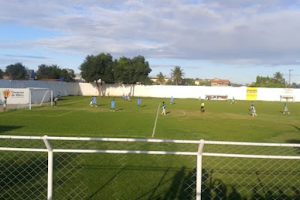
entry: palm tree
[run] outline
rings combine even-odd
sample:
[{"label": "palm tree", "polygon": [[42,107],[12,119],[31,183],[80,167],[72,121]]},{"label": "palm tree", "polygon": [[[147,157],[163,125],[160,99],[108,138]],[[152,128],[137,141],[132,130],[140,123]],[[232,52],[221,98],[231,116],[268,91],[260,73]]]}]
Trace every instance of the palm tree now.
[{"label": "palm tree", "polygon": [[177,85],[182,83],[182,79],[184,75],[183,69],[180,68],[180,66],[175,66],[173,70],[172,69],[172,74],[174,81],[176,84]]},{"label": "palm tree", "polygon": [[157,82],[159,82],[161,85],[165,83],[165,77],[162,73],[161,71],[158,75],[157,73],[157,79],[158,77]]}]

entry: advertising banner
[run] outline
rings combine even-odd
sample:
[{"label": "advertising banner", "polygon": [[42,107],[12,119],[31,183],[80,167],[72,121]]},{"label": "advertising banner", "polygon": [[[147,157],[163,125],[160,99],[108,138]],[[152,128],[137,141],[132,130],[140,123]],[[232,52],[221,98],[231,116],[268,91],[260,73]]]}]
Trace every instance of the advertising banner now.
[{"label": "advertising banner", "polygon": [[257,100],[257,88],[249,87],[247,87],[246,96],[246,100]]},{"label": "advertising banner", "polygon": [[3,101],[6,96],[7,100],[7,104],[28,104],[29,102],[29,89],[27,88],[23,89],[13,88],[0,88],[0,98],[3,103]]}]

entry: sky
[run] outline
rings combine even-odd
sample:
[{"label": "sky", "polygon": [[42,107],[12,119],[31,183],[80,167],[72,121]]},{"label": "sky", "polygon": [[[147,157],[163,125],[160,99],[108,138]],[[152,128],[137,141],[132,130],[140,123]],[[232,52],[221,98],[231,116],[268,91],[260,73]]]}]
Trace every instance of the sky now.
[{"label": "sky", "polygon": [[80,73],[79,67],[84,61],[87,55],[111,54],[114,60],[124,56],[130,58],[141,55],[148,61],[151,69],[150,77],[156,77],[161,71],[166,77],[170,77],[171,71],[176,66],[180,66],[184,73],[184,78],[214,79],[212,78],[229,79],[232,83],[247,84],[255,82],[257,76],[267,76],[271,77],[277,72],[282,73],[287,82],[300,84],[300,0],[83,0],[44,0],[0,0],[0,69],[5,70],[8,65],[20,62],[29,69],[37,70],[39,65],[44,64],[50,65],[55,64],[61,68],[73,69],[76,73]]}]

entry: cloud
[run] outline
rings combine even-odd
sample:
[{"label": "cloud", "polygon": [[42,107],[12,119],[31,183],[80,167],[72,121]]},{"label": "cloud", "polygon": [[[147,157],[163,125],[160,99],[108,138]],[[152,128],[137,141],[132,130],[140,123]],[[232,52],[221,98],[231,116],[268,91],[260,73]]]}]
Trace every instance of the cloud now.
[{"label": "cloud", "polygon": [[41,56],[27,55],[16,55],[6,54],[2,54],[2,56],[7,57],[22,58],[27,58],[42,59],[49,59],[47,57]]},{"label": "cloud", "polygon": [[1,42],[0,47],[11,49],[48,49],[57,53],[62,53],[70,55],[85,54],[111,53],[115,56],[126,56],[130,57],[142,55],[148,58],[165,58],[211,60],[215,62],[229,63],[237,63],[246,62],[250,64],[275,65],[288,64],[292,62],[299,56],[300,48],[300,39],[298,35],[300,28],[300,4],[298,0],[245,0],[241,1],[233,0],[205,0],[201,1],[181,0],[168,1],[164,0],[136,1],[132,0],[124,1],[119,0],[115,1],[105,0],[69,1],[45,1],[29,0],[24,3],[17,1],[9,1],[2,3],[5,8],[0,19],[0,24],[10,24],[60,32],[63,36],[26,41],[16,42],[9,40]]}]

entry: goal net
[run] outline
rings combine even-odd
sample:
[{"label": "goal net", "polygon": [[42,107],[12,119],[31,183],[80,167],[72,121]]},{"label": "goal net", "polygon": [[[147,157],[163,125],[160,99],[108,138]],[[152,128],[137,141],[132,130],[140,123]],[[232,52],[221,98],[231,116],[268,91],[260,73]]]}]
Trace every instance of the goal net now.
[{"label": "goal net", "polygon": [[0,88],[0,94],[1,92],[0,99],[0,104],[2,105],[4,104],[5,96],[6,98],[7,110],[14,109],[14,110],[21,109],[27,109],[31,110],[32,106],[41,106],[45,103],[50,102],[52,102],[52,98],[53,94],[52,90],[51,90],[47,88]]}]

